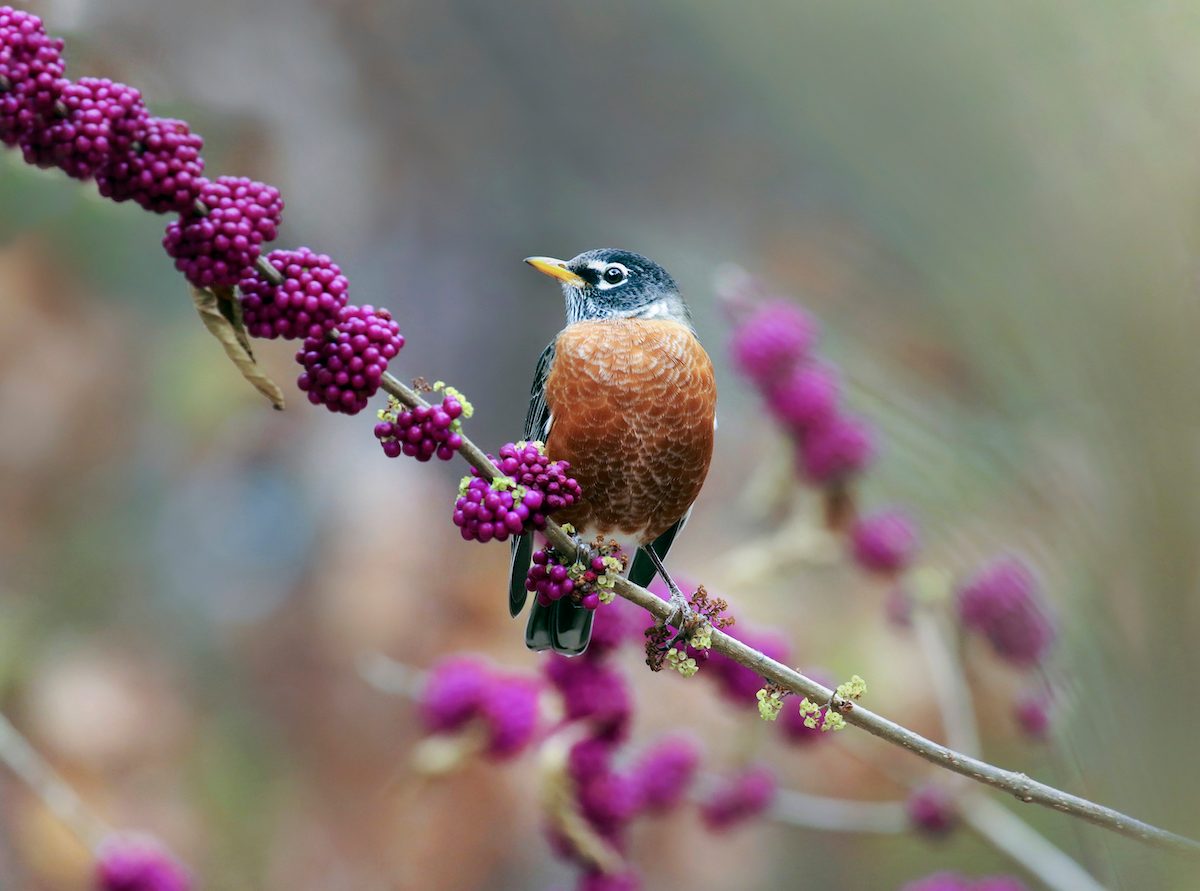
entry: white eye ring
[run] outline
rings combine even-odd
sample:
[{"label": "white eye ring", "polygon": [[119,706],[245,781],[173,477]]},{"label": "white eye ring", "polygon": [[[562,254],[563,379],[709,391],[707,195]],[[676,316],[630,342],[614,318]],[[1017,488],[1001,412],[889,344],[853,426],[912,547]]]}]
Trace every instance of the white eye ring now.
[{"label": "white eye ring", "polygon": [[601,274],[602,282],[610,286],[614,286],[620,284],[625,281],[628,276],[628,270],[622,264],[614,263],[606,266]]}]

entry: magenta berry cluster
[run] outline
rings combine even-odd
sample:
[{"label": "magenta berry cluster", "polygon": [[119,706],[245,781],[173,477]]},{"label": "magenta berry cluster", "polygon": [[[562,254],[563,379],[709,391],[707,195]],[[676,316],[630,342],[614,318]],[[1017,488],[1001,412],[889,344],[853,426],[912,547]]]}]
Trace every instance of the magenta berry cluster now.
[{"label": "magenta berry cluster", "polygon": [[282,282],[278,284],[268,280],[257,269],[252,269],[239,283],[243,319],[247,332],[253,337],[271,339],[322,338],[338,324],[341,312],[348,300],[348,283],[340,268],[326,254],[318,254],[305,246],[295,250],[274,250],[266,256],[267,261],[280,275]]},{"label": "magenta berry cluster", "polygon": [[490,482],[482,478],[477,468],[472,468],[471,475],[463,478],[452,518],[465,540],[504,541],[511,535],[544,528],[551,513],[575,503],[582,494],[578,481],[568,475],[570,463],[548,459],[541,442],[521,442],[502,445],[498,457],[489,456],[504,475]]},{"label": "magenta berry cluster", "polygon": [[0,142],[14,147],[24,138],[42,128],[55,115],[55,106],[68,82],[64,79],[65,65],[62,56],[63,40],[48,36],[40,19],[29,13],[4,6],[0,10],[0,93]]},{"label": "magenta berry cluster", "polygon": [[706,826],[715,831],[728,830],[764,813],[773,803],[777,790],[777,781],[773,772],[765,765],[756,763],[724,779],[701,804],[701,815]]},{"label": "magenta berry cluster", "polygon": [[481,660],[469,657],[451,657],[432,667],[419,697],[419,712],[425,728],[432,733],[443,734],[463,731],[470,723],[477,722],[486,730],[486,754],[497,759],[509,758],[519,753],[535,738],[538,726],[538,706],[539,686],[535,680],[522,675],[499,671]]},{"label": "magenta berry cluster", "polygon": [[[541,493],[544,499],[538,513],[546,516],[560,509],[573,505],[582,495],[581,488],[576,480],[568,475],[570,468],[569,461],[551,461],[541,442],[523,441],[502,445],[495,462],[501,472],[513,479],[516,484]],[[544,522],[535,517],[533,529],[544,529]]]},{"label": "magenta berry cluster", "polygon": [[1043,741],[1049,737],[1051,729],[1052,708],[1053,704],[1049,693],[1039,690],[1027,690],[1018,695],[1013,706],[1013,714],[1018,726],[1025,735],[1032,740]]},{"label": "magenta berry cluster", "polygon": [[52,117],[45,126],[32,130],[20,138],[20,145],[26,162],[42,167],[58,167],[70,177],[82,180],[90,179],[103,172],[114,160],[126,156],[144,131],[147,114],[139,90],[107,79],[85,77],[66,84],[58,99],[66,115]]},{"label": "magenta berry cluster", "polygon": [[192,210],[203,179],[204,162],[200,154],[203,147],[203,137],[191,132],[189,125],[182,120],[150,117],[146,121],[138,141],[122,155],[114,158],[103,171],[96,174],[96,182],[101,195],[118,202],[133,201],[146,210],[160,214],[170,212],[187,213]]},{"label": "magenta berry cluster", "polygon": [[549,544],[534,552],[525,583],[526,590],[535,594],[539,605],[546,606],[567,596],[584,609],[595,610],[603,603],[612,602],[614,580],[625,568],[626,558],[614,542],[600,544],[586,563],[577,563],[572,556],[561,554]]},{"label": "magenta berry cluster", "polygon": [[250,275],[264,243],[274,240],[282,218],[283,201],[274,187],[242,177],[224,176],[213,181],[201,180],[197,198],[206,210],[195,207],[180,215],[179,219],[169,224],[163,242],[165,250],[175,261],[175,266],[196,287],[233,287]]},{"label": "magenta berry cluster", "polygon": [[473,409],[457,390],[447,387],[441,403],[427,406],[407,407],[393,397],[389,397],[388,407],[379,411],[379,422],[373,430],[386,456],[393,458],[405,455],[424,462],[435,456],[442,460],[450,460],[462,446],[461,419],[471,417]]},{"label": "magenta berry cluster", "polygon": [[730,348],[734,363],[741,372],[760,385],[766,387],[781,379],[790,369],[798,357],[808,354],[819,338],[819,327],[812,317],[794,304],[784,300],[763,302],[751,312],[733,332]]},{"label": "magenta berry cluster", "polygon": [[1014,556],[1000,556],[981,568],[957,593],[958,614],[964,627],[981,633],[985,636],[998,656],[1014,665],[1026,667],[1041,664],[1057,637],[1054,624],[1049,616],[1039,582],[1032,568],[1023,560]]},{"label": "magenta berry cluster", "polygon": [[504,541],[511,535],[520,534],[544,501],[540,492],[516,488],[505,478],[492,482],[478,476],[464,477],[453,513],[453,523],[459,527],[463,539],[484,542],[493,540]]},{"label": "magenta berry cluster", "polygon": [[162,844],[150,837],[131,834],[121,834],[108,837],[98,847],[96,853],[96,888],[100,891],[189,891],[193,885],[190,875]]},{"label": "magenta berry cluster", "polygon": [[[633,626],[648,620],[646,614],[628,604],[599,612],[596,621],[597,634],[607,638],[608,646],[592,646],[580,657],[553,656],[543,663],[543,675],[562,700],[563,737],[573,740],[567,752],[563,780],[567,786],[569,815],[553,808],[548,814],[547,835],[557,854],[580,867],[579,889],[640,888],[640,876],[624,859],[628,848],[628,831],[634,820],[642,816],[668,814],[685,802],[698,774],[701,752],[698,743],[688,736],[669,734],[650,743],[641,753],[623,765],[622,750],[632,721],[633,701],[625,676],[608,659],[618,645],[642,636]],[[621,860],[601,866],[593,859],[598,842]]]},{"label": "magenta berry cluster", "polygon": [[906,800],[905,810],[911,824],[917,831],[930,836],[939,837],[947,835],[955,829],[959,821],[959,813],[956,800],[943,786],[931,783],[915,789]]},{"label": "magenta berry cluster", "polygon": [[324,406],[330,411],[353,415],[362,411],[377,391],[390,361],[404,345],[404,338],[388,310],[369,306],[346,305],[341,309],[336,328],[327,335],[306,337],[301,350],[296,353],[296,360],[304,369],[297,382],[300,389],[306,392],[310,403]]},{"label": "magenta berry cluster", "polygon": [[885,575],[893,575],[907,568],[919,548],[919,537],[916,523],[906,511],[897,508],[878,511],[858,518],[850,532],[852,554],[859,566],[870,572]]},{"label": "magenta berry cluster", "polygon": [[874,434],[866,423],[841,408],[841,384],[835,367],[813,356],[819,337],[818,325],[805,311],[785,300],[754,302],[740,294],[731,296],[730,306],[741,311],[735,322],[730,347],[735,365],[763,395],[768,411],[795,440],[797,469],[812,484],[825,487],[841,485],[867,467],[875,453]]}]

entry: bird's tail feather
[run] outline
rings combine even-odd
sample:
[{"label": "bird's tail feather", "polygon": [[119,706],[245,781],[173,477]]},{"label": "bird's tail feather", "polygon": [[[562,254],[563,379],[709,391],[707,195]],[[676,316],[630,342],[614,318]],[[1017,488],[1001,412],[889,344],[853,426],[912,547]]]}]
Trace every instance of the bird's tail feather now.
[{"label": "bird's tail feather", "polygon": [[564,598],[545,607],[534,601],[531,610],[526,631],[526,644],[529,649],[536,651],[551,649],[559,653],[570,656],[583,654],[590,640],[595,612],[575,604]]}]

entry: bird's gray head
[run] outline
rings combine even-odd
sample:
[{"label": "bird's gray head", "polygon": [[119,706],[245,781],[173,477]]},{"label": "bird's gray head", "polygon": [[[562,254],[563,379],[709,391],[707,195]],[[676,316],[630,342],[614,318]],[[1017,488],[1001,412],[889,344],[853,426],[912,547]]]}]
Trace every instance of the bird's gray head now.
[{"label": "bird's gray head", "polygon": [[612,318],[666,319],[677,321],[690,326],[690,315],[679,293],[676,283],[667,271],[649,258],[630,251],[605,248],[585,252],[567,261],[546,257],[530,257],[524,261],[539,271],[559,280],[566,300],[567,323]]}]

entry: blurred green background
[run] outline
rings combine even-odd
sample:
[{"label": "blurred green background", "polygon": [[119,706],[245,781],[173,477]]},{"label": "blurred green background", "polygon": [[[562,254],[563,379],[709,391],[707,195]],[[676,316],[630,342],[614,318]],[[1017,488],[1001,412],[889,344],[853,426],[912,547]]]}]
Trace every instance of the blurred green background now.
[{"label": "blurred green background", "polygon": [[[247,174],[279,185],[287,203],[281,242],[331,253],[351,279],[351,300],[391,307],[408,339],[395,373],[452,381],[477,404],[470,435],[491,448],[519,436],[534,360],[562,323],[558,291],[521,264],[521,257],[619,245],[649,254],[673,272],[690,300],[721,380],[719,448],[709,483],[672,563],[730,598],[739,614],[786,629],[803,663],[869,679],[872,707],[935,737],[941,734],[920,649],[882,621],[882,593],[840,567],[795,567],[751,581],[727,555],[772,530],[763,491],[791,486],[784,443],[726,361],[727,324],[713,296],[718,264],[735,261],[822,316],[829,350],[856,385],[851,400],[883,430],[883,459],[864,484],[864,503],[908,502],[923,520],[932,558],[960,571],[1003,546],[1025,550],[1040,565],[1065,633],[1051,672],[1066,694],[1054,744],[1035,748],[1016,739],[1007,710],[1017,680],[980,651],[969,661],[990,758],[1192,836],[1200,835],[1200,768],[1195,764],[1200,623],[1200,300],[1200,9],[1179,3],[987,2],[484,2],[64,0],[29,5],[68,41],[69,75],[104,75],[142,87],[153,112],[187,118],[206,138],[209,174]],[[356,669],[361,655],[380,651],[419,668],[458,648],[484,649],[512,667],[536,667],[502,605],[507,549],[463,544],[448,518],[461,467],[385,460],[371,436],[373,417],[333,418],[299,398],[288,343],[263,344],[261,356],[292,402],[278,415],[239,379],[193,316],[184,284],[159,246],[165,220],[99,200],[93,188],[23,166],[9,150],[0,155],[0,698],[6,711],[112,822],[154,830],[220,889],[544,888],[571,878],[541,839],[534,765],[479,766],[437,783],[420,782],[404,766],[417,736],[410,705],[369,688]],[[687,815],[637,831],[633,854],[651,886],[890,889],[939,867],[994,873],[1009,865],[978,841],[831,835],[766,824],[714,841]],[[893,799],[899,792],[836,744],[805,753],[778,748],[750,713],[732,714],[702,686],[638,671],[641,734],[682,722],[707,740],[715,767],[756,751],[776,762],[790,788],[861,798]],[[0,888],[78,888],[84,856],[10,776],[0,772]],[[1021,813],[1113,888],[1196,888],[1200,878],[1181,862],[1054,813]],[[909,755],[857,738],[870,757],[920,770]]]}]

